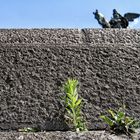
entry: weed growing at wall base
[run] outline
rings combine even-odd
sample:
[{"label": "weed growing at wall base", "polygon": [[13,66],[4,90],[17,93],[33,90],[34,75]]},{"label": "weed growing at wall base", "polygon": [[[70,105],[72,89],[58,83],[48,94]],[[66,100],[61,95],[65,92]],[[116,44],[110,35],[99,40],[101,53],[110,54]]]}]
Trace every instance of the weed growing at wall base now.
[{"label": "weed growing at wall base", "polygon": [[116,111],[114,111],[110,109],[108,111],[109,115],[107,116],[104,115],[100,116],[101,120],[102,118],[104,122],[109,125],[111,130],[116,133],[118,134],[122,133],[130,136],[131,134],[131,133],[135,132],[135,129],[139,127],[140,123],[140,122],[126,115],[125,111],[125,107],[123,107]]},{"label": "weed growing at wall base", "polygon": [[77,89],[78,84],[78,80],[72,79],[68,79],[66,83],[63,86],[63,90],[65,94],[64,95],[63,99],[65,107],[66,112],[65,117],[67,123],[69,124],[73,124],[73,129],[78,132],[80,131],[84,131],[87,130],[84,119],[82,115],[81,109],[83,105],[83,101],[80,97],[79,99]]}]

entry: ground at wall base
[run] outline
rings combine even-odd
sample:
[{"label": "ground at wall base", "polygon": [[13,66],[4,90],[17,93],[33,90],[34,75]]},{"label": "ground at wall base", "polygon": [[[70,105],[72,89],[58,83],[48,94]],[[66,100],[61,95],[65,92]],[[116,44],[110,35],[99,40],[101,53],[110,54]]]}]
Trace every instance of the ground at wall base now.
[{"label": "ground at wall base", "polygon": [[[120,135],[118,136],[114,134],[110,134],[109,132],[103,131],[92,131],[82,132],[78,133],[69,131],[64,132],[60,131],[53,131],[51,132],[40,132],[34,133],[18,132],[0,132],[0,140],[130,140],[132,139],[130,138],[125,135]],[[133,138],[132,140],[140,140],[140,130],[137,130],[135,134],[133,134]]]}]

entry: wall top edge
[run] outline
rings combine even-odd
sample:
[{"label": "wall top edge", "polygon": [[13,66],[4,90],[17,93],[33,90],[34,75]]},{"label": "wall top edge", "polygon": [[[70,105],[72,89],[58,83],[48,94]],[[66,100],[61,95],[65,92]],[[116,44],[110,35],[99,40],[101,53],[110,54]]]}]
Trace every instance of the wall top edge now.
[{"label": "wall top edge", "polygon": [[10,30],[8,31],[17,30],[80,30],[78,31],[83,30],[100,30],[104,31],[108,30],[112,30],[125,31],[135,30],[139,31],[140,29],[128,29],[130,28],[126,29],[119,29],[115,28],[117,29],[109,28],[104,29],[106,28],[102,29],[103,28],[0,28],[0,31]]},{"label": "wall top edge", "polygon": [[85,43],[102,44],[107,43],[116,44],[120,43],[127,44],[131,44],[140,43],[140,30],[136,29],[101,29],[89,28],[77,29],[53,28],[55,29],[51,28],[35,28],[31,29],[0,29],[0,43],[37,43],[56,44],[81,44]]}]

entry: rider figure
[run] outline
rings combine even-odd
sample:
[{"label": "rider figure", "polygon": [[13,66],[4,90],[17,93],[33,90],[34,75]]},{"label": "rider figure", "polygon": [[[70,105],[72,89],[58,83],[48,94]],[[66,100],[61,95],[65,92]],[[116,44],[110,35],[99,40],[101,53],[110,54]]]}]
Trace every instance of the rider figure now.
[{"label": "rider figure", "polygon": [[122,16],[115,10],[117,9],[113,9],[113,17],[110,21],[110,25],[111,24],[113,28],[122,28],[122,22],[121,24],[122,18]]},{"label": "rider figure", "polygon": [[116,9],[113,9],[113,17],[110,21],[110,23],[112,26],[112,28],[127,28],[128,24],[128,20],[124,17],[118,13]]}]

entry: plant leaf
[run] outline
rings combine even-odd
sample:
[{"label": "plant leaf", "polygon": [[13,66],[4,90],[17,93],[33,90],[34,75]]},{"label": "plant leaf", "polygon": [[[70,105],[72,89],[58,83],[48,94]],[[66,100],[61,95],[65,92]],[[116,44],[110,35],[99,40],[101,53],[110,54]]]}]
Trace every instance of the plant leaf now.
[{"label": "plant leaf", "polygon": [[112,118],[116,119],[115,118],[115,112],[114,114],[113,110],[110,109],[107,111],[111,114]]},{"label": "plant leaf", "polygon": [[112,120],[108,117],[103,115],[99,117],[104,120],[109,126],[113,126],[114,123],[113,120]]},{"label": "plant leaf", "polygon": [[82,101],[82,99],[78,99],[78,101],[76,103],[76,107],[80,105]]}]

